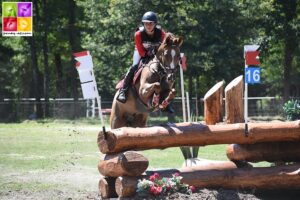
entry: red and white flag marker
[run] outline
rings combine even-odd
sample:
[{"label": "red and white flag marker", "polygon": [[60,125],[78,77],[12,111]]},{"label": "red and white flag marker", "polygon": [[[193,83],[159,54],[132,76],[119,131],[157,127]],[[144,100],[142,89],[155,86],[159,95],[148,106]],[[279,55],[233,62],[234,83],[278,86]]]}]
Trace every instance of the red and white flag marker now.
[{"label": "red and white flag marker", "polygon": [[[258,65],[260,65],[259,56],[259,45],[245,45],[244,48],[245,69],[245,79],[244,77],[245,82],[244,101],[244,115],[246,135],[247,135],[248,131],[248,124],[247,126],[248,120],[248,86],[249,82],[251,84],[260,83],[260,68],[258,68]],[[250,68],[248,67],[251,66]]]},{"label": "red and white flag marker", "polygon": [[[93,70],[93,66],[92,57],[89,51],[85,51],[81,52],[75,53],[73,55],[76,61],[76,68],[78,72],[81,84],[82,91],[84,100],[85,99],[92,99],[94,103],[95,98],[96,98],[98,106],[98,110],[99,116],[101,120],[102,125],[104,125],[103,117],[102,113],[101,104],[101,98],[99,95],[95,78]],[[96,107],[93,106],[93,114]]]}]

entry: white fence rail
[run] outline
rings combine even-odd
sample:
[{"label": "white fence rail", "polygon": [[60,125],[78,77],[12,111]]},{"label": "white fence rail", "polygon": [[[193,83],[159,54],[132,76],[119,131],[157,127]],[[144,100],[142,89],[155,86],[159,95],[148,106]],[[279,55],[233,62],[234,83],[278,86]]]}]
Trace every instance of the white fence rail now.
[{"label": "white fence rail", "polygon": [[[96,111],[92,109],[92,104],[90,100],[79,99],[75,103],[73,98],[60,98],[58,99],[50,98],[48,102],[42,98],[38,103],[34,98],[12,99],[7,99],[0,100],[0,121],[9,121],[29,119],[34,119],[36,118],[35,114],[37,105],[40,105],[44,110],[47,104],[49,109],[49,114],[51,118],[56,118],[71,119],[75,116],[72,115],[76,109],[77,116],[82,118],[87,117],[98,117],[97,109]],[[248,103],[248,107],[249,117],[266,116],[283,116],[283,108],[282,110],[283,103],[282,99],[277,97],[249,97]],[[190,105],[190,112],[193,119],[203,116],[203,99],[189,98]],[[174,116],[182,118],[182,108],[181,97],[176,97],[172,104],[172,105],[175,110]],[[103,99],[101,104],[102,110],[104,114],[109,115],[110,107],[111,109],[112,100],[107,100]],[[155,113],[151,113],[151,117],[158,117],[165,116],[168,114],[160,111]],[[300,99],[300,97],[296,98],[290,98],[293,99]]]}]

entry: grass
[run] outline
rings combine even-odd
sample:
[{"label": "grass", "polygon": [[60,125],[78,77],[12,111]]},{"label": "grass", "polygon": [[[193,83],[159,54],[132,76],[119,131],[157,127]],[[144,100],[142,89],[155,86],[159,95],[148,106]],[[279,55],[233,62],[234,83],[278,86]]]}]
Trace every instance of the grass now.
[{"label": "grass", "polygon": [[[0,143],[1,147],[0,151],[1,169],[6,171],[17,170],[36,170],[40,169],[47,170],[52,170],[58,167],[63,167],[66,163],[71,162],[87,167],[95,167],[101,156],[102,156],[98,149],[96,142],[98,132],[101,128],[99,125],[91,123],[83,123],[82,121],[70,123],[70,121],[44,121],[40,122],[32,121],[27,121],[17,124],[0,124]],[[145,156],[149,157],[150,163],[150,167],[154,168],[169,167],[179,167],[184,161],[179,148],[170,148],[163,150],[152,150],[144,151]],[[200,148],[199,156],[204,158],[219,159],[226,159],[224,152],[225,145],[214,145]]]},{"label": "grass", "polygon": [[[100,124],[98,120],[85,120],[76,121],[64,120],[25,121],[21,123],[0,124],[0,194],[6,191],[17,191],[24,188],[30,191],[56,189],[70,185],[74,180],[73,175],[77,174],[79,178],[84,179],[97,190],[97,182],[100,175],[96,168],[100,158],[105,156],[99,152],[96,141],[98,133],[101,128]],[[169,148],[162,150],[151,150],[143,151],[143,153],[150,161],[149,169],[160,168],[177,168],[181,167],[184,161],[179,148]],[[199,157],[214,160],[227,160],[225,153],[225,149],[226,145],[210,145],[205,147],[200,147],[199,152]],[[60,182],[51,180],[59,177],[65,174],[70,175]],[[71,187],[75,187],[77,183],[75,182]]]}]

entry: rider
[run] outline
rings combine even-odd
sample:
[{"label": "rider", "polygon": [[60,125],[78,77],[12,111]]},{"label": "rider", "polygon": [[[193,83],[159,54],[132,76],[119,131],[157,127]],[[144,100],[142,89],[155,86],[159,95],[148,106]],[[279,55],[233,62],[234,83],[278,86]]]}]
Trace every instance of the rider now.
[{"label": "rider", "polygon": [[141,58],[150,58],[154,56],[160,44],[164,39],[166,34],[162,29],[157,26],[157,16],[153,11],[148,11],[143,15],[142,19],[143,27],[138,28],[134,35],[135,43],[135,49],[133,57],[133,64],[129,69],[124,79],[123,87],[120,90],[118,95],[117,100],[123,103],[125,103],[127,99],[127,93],[134,76],[135,71],[138,69],[138,65]]}]

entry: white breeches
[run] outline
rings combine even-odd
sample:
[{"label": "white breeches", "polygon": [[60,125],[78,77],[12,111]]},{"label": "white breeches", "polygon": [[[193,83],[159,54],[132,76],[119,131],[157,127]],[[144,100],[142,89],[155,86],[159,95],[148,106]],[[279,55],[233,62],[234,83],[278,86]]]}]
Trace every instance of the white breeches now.
[{"label": "white breeches", "polygon": [[134,50],[133,59],[133,66],[136,65],[138,65],[141,58],[141,56],[139,54],[137,49]]}]

